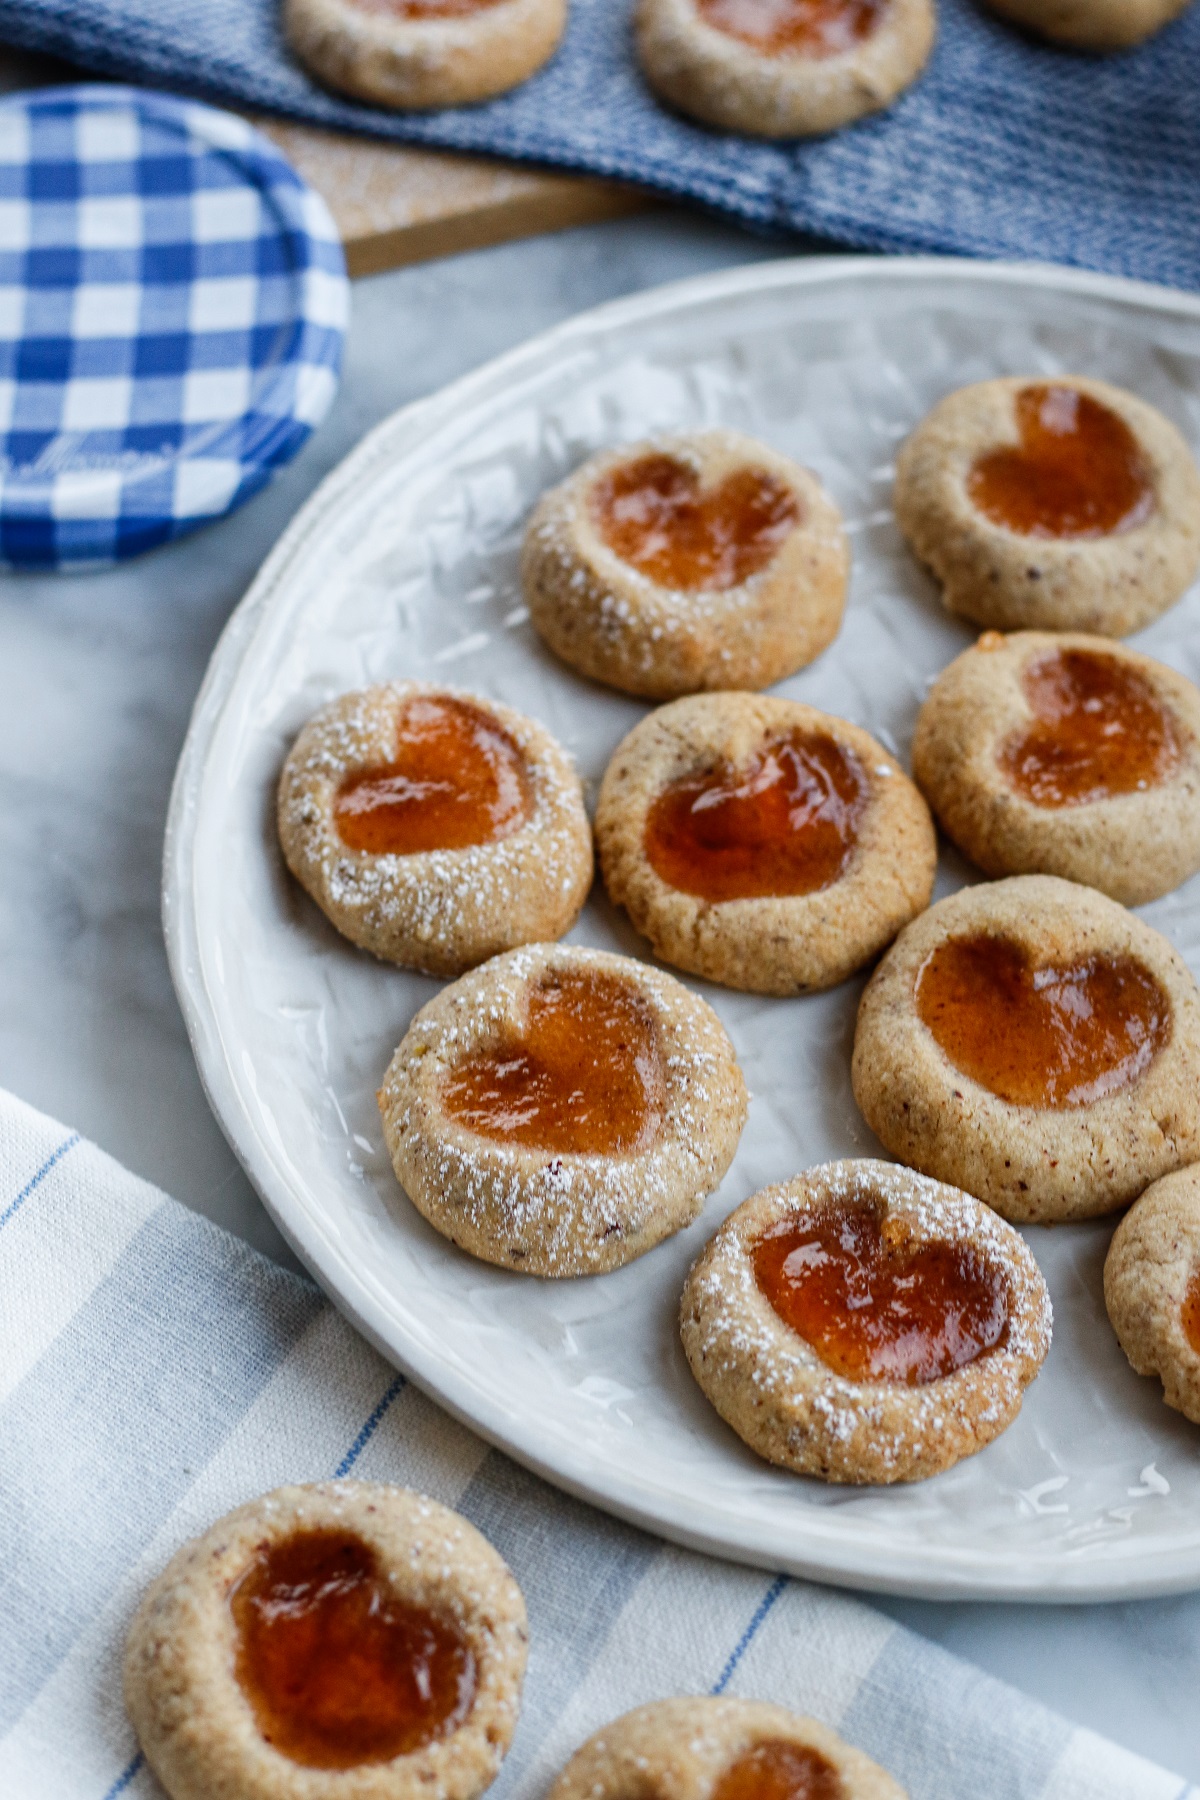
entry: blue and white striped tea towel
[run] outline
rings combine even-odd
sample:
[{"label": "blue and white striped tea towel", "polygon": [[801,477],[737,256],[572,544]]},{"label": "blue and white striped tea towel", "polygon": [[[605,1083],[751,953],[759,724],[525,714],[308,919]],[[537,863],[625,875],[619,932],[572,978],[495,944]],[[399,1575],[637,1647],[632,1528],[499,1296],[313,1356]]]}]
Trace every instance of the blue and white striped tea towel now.
[{"label": "blue and white striped tea towel", "polygon": [[0,1709],[0,1795],[10,1800],[147,1800],[162,1793],[141,1760],[120,1699],[119,1667],[126,1626],[142,1589],[180,1544],[234,1505],[281,1482],[351,1474],[415,1486],[463,1512],[510,1562],[528,1600],[532,1639],[524,1706],[513,1749],[492,1792],[496,1800],[533,1800],[586,1735],[633,1705],[677,1693],[725,1692],[773,1700],[824,1719],[894,1772],[916,1800],[1182,1800],[1195,1792],[1169,1774],[1077,1728],[846,1597],[669,1547],[563,1496],[457,1426],[367,1347],[311,1285],[274,1266],[27,1106],[0,1092]]}]

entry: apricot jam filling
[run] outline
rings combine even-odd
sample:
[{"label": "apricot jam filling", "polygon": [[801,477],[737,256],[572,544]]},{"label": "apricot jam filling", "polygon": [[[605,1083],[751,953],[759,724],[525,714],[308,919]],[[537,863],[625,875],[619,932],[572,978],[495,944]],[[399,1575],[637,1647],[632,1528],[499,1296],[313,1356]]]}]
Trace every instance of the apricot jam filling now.
[{"label": "apricot jam filling", "polygon": [[656,1023],[648,1006],[629,984],[604,972],[548,972],[530,993],[524,1030],[492,1048],[467,1058],[444,1078],[440,1098],[447,1113],[472,1131],[495,1140],[553,1153],[625,1155],[644,1147],[657,1133],[665,1105],[664,1071]]},{"label": "apricot jam filling", "polygon": [[1101,402],[1070,387],[1048,384],[1020,389],[1014,402],[1020,444],[993,449],[976,460],[967,477],[967,494],[973,506],[989,520],[1020,535],[1042,538],[1092,539],[1131,530],[1149,518],[1156,506],[1154,485],[1138,441],[1123,419]]},{"label": "apricot jam filling", "polygon": [[237,1635],[236,1675],[265,1740],[295,1763],[314,1768],[343,1769],[386,1761],[417,1750],[455,1729],[469,1713],[477,1686],[474,1653],[456,1627],[431,1612],[398,1599],[380,1569],[376,1553],[354,1533],[329,1529],[301,1530],[276,1543],[264,1545],[229,1597]]},{"label": "apricot jam filling", "polygon": [[1174,723],[1146,678],[1114,656],[1078,648],[1053,650],[1028,662],[1020,681],[1034,720],[1010,736],[998,751],[997,764],[1008,785],[1031,803],[1049,810],[1078,805],[1151,788],[1169,778],[1178,766],[1182,750]]},{"label": "apricot jam filling", "polygon": [[1200,1267],[1192,1275],[1182,1307],[1181,1318],[1185,1336],[1191,1347],[1200,1355]]},{"label": "apricot jam filling", "polygon": [[904,1217],[886,1217],[881,1208],[865,1198],[825,1203],[773,1225],[753,1246],[752,1259],[757,1284],[775,1311],[838,1374],[853,1381],[890,1380],[917,1387],[949,1374],[1005,1341],[1010,1298],[1007,1277],[969,1244],[942,1242],[915,1243]]},{"label": "apricot jam filling", "polygon": [[954,1068],[1011,1104],[1044,1109],[1064,1109],[1086,1105],[1128,1088],[1142,1076],[1171,1034],[1170,1000],[1151,974],[1133,956],[1096,954],[1064,967],[1034,966],[1023,948],[1008,938],[984,934],[950,939],[933,951],[919,972],[916,985],[917,1012]]},{"label": "apricot jam filling", "polygon": [[361,11],[414,21],[437,21],[463,18],[496,7],[502,0],[353,0],[353,4]]},{"label": "apricot jam filling", "polygon": [[710,487],[702,490],[697,471],[665,454],[650,454],[620,465],[596,481],[590,496],[591,515],[601,537],[616,556],[662,587],[681,591],[724,592],[741,585],[769,564],[801,519],[801,504],[792,489],[770,472],[753,468],[738,468]]},{"label": "apricot jam filling", "polygon": [[803,895],[828,887],[842,875],[857,843],[858,827],[870,796],[869,782],[857,758],[828,734],[796,732],[770,740],[746,765],[737,768],[723,762],[704,772],[672,782],[652,803],[644,831],[644,850],[653,868],[668,885],[713,903],[748,898]]},{"label": "apricot jam filling", "polygon": [[734,1761],[720,1776],[712,1792],[711,1800],[843,1800],[844,1791],[839,1772],[817,1750],[782,1739],[760,1741]]},{"label": "apricot jam filling", "polygon": [[798,56],[817,60],[850,51],[874,33],[882,19],[888,0],[697,0],[697,11],[704,24],[742,41],[764,56]]},{"label": "apricot jam filling", "polygon": [[384,767],[352,774],[340,787],[333,802],[334,821],[341,840],[351,850],[379,855],[459,849],[495,842],[519,830],[532,814],[533,798],[524,761],[517,744],[490,714],[467,701],[442,696],[413,698],[404,707],[397,725],[393,760]]}]

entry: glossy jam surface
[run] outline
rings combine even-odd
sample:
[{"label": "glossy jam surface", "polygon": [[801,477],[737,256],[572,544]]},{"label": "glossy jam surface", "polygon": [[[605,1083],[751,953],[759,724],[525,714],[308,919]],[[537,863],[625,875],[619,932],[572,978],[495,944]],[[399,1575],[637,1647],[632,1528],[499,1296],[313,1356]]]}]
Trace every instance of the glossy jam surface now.
[{"label": "glossy jam surface", "polygon": [[711,1800],[843,1800],[844,1788],[837,1770],[814,1749],[782,1739],[763,1740],[745,1752],[721,1774],[713,1790]]},{"label": "glossy jam surface", "polygon": [[1041,538],[1092,539],[1134,529],[1148,518],[1156,507],[1153,483],[1135,436],[1119,415],[1091,397],[1068,387],[1039,384],[1019,391],[1014,402],[1020,445],[996,449],[980,457],[969,472],[966,489],[973,506],[992,522],[1021,535]]},{"label": "glossy jam surface", "polygon": [[353,4],[361,11],[415,21],[433,21],[459,19],[491,8],[501,3],[501,0],[353,0]]},{"label": "glossy jam surface", "polygon": [[714,903],[746,898],[809,894],[838,880],[855,846],[858,826],[869,797],[869,783],[857,759],[830,736],[795,733],[771,741],[741,769],[725,764],[672,783],[653,802],[645,824],[644,849],[653,868],[670,886]]},{"label": "glossy jam surface", "polygon": [[229,1595],[237,1636],[236,1676],[251,1705],[263,1737],[291,1761],[315,1768],[346,1769],[412,1752],[451,1731],[467,1716],[475,1694],[476,1674],[473,1652],[454,1626],[431,1613],[396,1599],[372,1549],[353,1533],[331,1530],[301,1531],[263,1549]]},{"label": "glossy jam surface", "polygon": [[1038,807],[1058,809],[1148,789],[1169,778],[1180,762],[1181,747],[1174,723],[1145,677],[1113,656],[1082,649],[1054,650],[1031,661],[1022,673],[1022,689],[1035,718],[1002,744],[996,761],[1009,786]]},{"label": "glossy jam surface", "polygon": [[1034,967],[1022,948],[1007,938],[982,934],[949,940],[934,951],[920,970],[916,987],[917,1012],[951,1063],[962,1073],[1013,1105],[1060,1110],[1088,1104],[1127,1088],[1143,1074],[1171,1035],[1170,1002],[1154,977],[1131,956],[1095,956],[1066,967]]},{"label": "glossy jam surface", "polygon": [[890,1218],[866,1199],[831,1202],[774,1226],[753,1247],[753,1267],[759,1287],[778,1315],[837,1373],[851,1380],[890,1380],[916,1386],[935,1380],[970,1362],[1003,1340],[1008,1324],[1008,1286],[1005,1274],[968,1245],[945,1243],[914,1244],[904,1219]]},{"label": "glossy jam surface", "polygon": [[470,1130],[499,1141],[562,1154],[629,1154],[654,1137],[664,1106],[664,1075],[656,1025],[647,1004],[627,983],[601,972],[548,973],[530,993],[524,1033],[460,1063],[443,1081],[440,1098],[447,1112]]},{"label": "glossy jam surface", "polygon": [[597,530],[616,556],[662,587],[684,591],[723,592],[739,586],[765,567],[801,519],[801,505],[792,490],[767,470],[738,468],[718,483],[702,490],[697,472],[667,455],[651,454],[619,466],[598,480],[591,492],[590,505]]},{"label": "glossy jam surface", "polygon": [[524,762],[516,743],[492,716],[469,702],[448,697],[420,697],[407,702],[398,721],[394,759],[388,766],[352,775],[337,792],[333,810],[337,832],[348,848],[359,852],[403,855],[496,842],[519,829],[530,818],[533,802]]},{"label": "glossy jam surface", "polygon": [[849,51],[869,37],[881,21],[888,0],[697,0],[697,13],[712,28],[739,39],[764,56],[789,55],[820,59]]},{"label": "glossy jam surface", "polygon": [[1183,1304],[1181,1316],[1185,1336],[1193,1349],[1200,1355],[1200,1267],[1192,1275]]}]

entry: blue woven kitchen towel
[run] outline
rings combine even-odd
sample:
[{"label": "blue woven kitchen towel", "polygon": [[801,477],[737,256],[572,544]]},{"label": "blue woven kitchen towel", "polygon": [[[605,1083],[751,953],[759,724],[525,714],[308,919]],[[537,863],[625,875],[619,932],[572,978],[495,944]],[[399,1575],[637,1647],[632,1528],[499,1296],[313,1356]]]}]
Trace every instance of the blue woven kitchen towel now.
[{"label": "blue woven kitchen towel", "polygon": [[569,34],[551,65],[518,91],[482,107],[405,118],[340,101],[314,84],[286,50],[277,0],[0,0],[0,37],[74,59],[89,68],[253,104],[307,119],[431,145],[530,159],[639,182],[727,211],[761,227],[801,231],[868,248],[1055,260],[1188,287],[1200,288],[1200,3],[1149,43],[1128,54],[1097,60],[1036,45],[995,19],[975,0],[940,0],[940,39],[926,75],[890,112],[822,141],[781,146],[736,139],[690,125],[657,105],[639,77],[630,42],[631,0],[572,0]]}]

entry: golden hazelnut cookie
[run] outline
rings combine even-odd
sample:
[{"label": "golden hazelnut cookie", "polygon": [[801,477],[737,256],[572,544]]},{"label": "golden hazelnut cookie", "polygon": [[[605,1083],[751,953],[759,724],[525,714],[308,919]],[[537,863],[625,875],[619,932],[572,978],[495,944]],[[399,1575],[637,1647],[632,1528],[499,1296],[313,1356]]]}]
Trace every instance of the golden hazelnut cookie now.
[{"label": "golden hazelnut cookie", "polygon": [[557,938],[574,924],[586,898],[593,872],[592,842],[579,779],[566,753],[540,725],[503,705],[417,682],[395,682],[344,695],[320,710],[303,728],[284,764],[278,791],[278,830],[288,868],[342,934],[381,959],[448,977],[521,943]]},{"label": "golden hazelnut cookie", "polygon": [[840,626],[848,582],[849,552],[840,514],[812,474],[769,447],[733,431],[714,430],[641,442],[596,454],[538,503],[527,529],[521,574],[533,623],[555,654],[588,677],[633,694],[661,700],[705,689],[764,688],[809,663],[834,639]]},{"label": "golden hazelnut cookie", "polygon": [[1160,1376],[1167,1404],[1200,1424],[1200,1167],[1193,1165],[1153,1182],[1118,1225],[1104,1265],[1104,1295],[1109,1318],[1129,1362],[1139,1375]]},{"label": "golden hazelnut cookie", "polygon": [[805,136],[831,131],[887,106],[916,79],[928,58],[936,30],[933,0],[639,0],[635,21],[639,57],[649,83],[663,98],[697,120],[723,129],[770,138]]},{"label": "golden hazelnut cookie", "polygon": [[173,1800],[474,1800],[494,1779],[516,1728],[527,1649],[526,1610],[520,1590],[503,1560],[472,1525],[436,1502],[393,1486],[342,1480],[281,1488],[233,1511],[179,1551],[146,1593],[132,1623],[124,1659],[124,1697],[148,1763]]},{"label": "golden hazelnut cookie", "polygon": [[339,91],[381,106],[399,109],[424,109],[462,105],[485,100],[519,85],[540,68],[555,51],[565,28],[568,0],[284,0],[284,27],[292,48],[318,79]]},{"label": "golden hazelnut cookie", "polygon": [[891,1153],[914,1168],[968,1190],[1017,1223],[1048,1223],[1092,1217],[1122,1207],[1158,1177],[1200,1156],[1200,991],[1185,963],[1165,938],[1111,900],[1087,888],[1049,876],[1025,876],[963,890],[931,908],[903,932],[873,974],[860,1003],[852,1061],[853,1092],[868,1124]]},{"label": "golden hazelnut cookie", "polygon": [[731,1043],[712,1009],[671,977],[632,959],[565,946],[533,946],[496,959],[444,990],[415,1016],[387,1071],[378,1097],[387,1144],[398,1180],[423,1216],[454,1243],[485,1261],[540,1276],[561,1277],[600,1273],[630,1261],[690,1222],[733,1159],[746,1114],[746,1089]]},{"label": "golden hazelnut cookie", "polygon": [[887,1483],[927,1478],[981,1449],[1012,1422],[1050,1347],[1051,1309],[1046,1286],[1030,1251],[1016,1232],[968,1194],[886,1162],[850,1161],[825,1165],[752,1196],[730,1215],[692,1268],[681,1301],[681,1339],[692,1373],[717,1412],[754,1451],[775,1465],[838,1483]]},{"label": "golden hazelnut cookie", "polygon": [[987,0],[993,11],[1010,21],[1065,47],[1102,52],[1127,48],[1152,35],[1184,11],[1191,0]]},{"label": "golden hazelnut cookie", "polygon": [[799,1717],[774,1704],[726,1697],[691,1697],[659,1701],[641,1706],[611,1722],[581,1746],[557,1778],[547,1800],[632,1800],[636,1797],[669,1796],[671,1800],[764,1800],[768,1795],[791,1800],[907,1800],[903,1789],[877,1764],[815,1719]]},{"label": "golden hazelnut cookie", "polygon": [[1178,672],[1109,640],[1081,635],[1022,632],[1005,636],[989,632],[938,676],[918,717],[913,747],[914,776],[946,833],[989,876],[1039,872],[1054,874],[1094,887],[1130,906],[1164,895],[1200,869],[1200,692]]},{"label": "golden hazelnut cookie", "polygon": [[1158,410],[1120,388],[1078,376],[995,379],[955,391],[939,403],[902,446],[898,459],[894,501],[897,520],[915,553],[940,580],[946,609],[987,627],[1087,631],[1121,637],[1147,624],[1180,598],[1200,566],[1200,473],[1180,432]]},{"label": "golden hazelnut cookie", "polygon": [[929,902],[936,869],[936,837],[927,806],[898,764],[865,731],[800,703],[748,694],[719,694],[681,699],[649,715],[619,745],[604,777],[596,817],[596,838],[606,887],[664,960],[729,987],[780,995],[822,989],[842,980],[874,956]]}]

